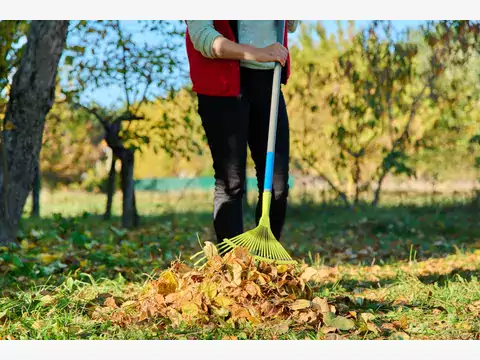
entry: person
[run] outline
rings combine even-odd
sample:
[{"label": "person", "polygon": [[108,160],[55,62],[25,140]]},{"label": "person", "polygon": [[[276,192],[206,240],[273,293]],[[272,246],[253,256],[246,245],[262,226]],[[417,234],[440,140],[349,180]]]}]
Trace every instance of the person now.
[{"label": "person", "polygon": [[[241,20],[186,20],[186,46],[193,91],[197,93],[198,103],[198,111],[211,153],[215,180],[213,222],[218,244],[226,238],[231,238],[244,232],[243,215],[243,197],[245,191],[247,144],[254,162],[259,192],[255,216],[257,225],[261,216],[263,183],[265,167],[273,75],[273,71],[276,61],[282,65],[282,84],[286,84],[290,74],[290,58],[288,48],[288,33],[294,32],[298,25],[299,20],[287,20],[282,45],[277,40],[278,20],[257,21]],[[282,93],[280,93],[278,116],[270,219],[272,232],[279,241],[285,221],[287,207],[289,167],[289,124],[285,101]]]}]

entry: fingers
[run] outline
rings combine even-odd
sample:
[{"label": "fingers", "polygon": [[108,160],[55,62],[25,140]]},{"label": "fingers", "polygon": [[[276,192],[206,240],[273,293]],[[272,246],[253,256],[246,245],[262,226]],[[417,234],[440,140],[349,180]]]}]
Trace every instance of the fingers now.
[{"label": "fingers", "polygon": [[277,42],[278,43],[273,44],[273,52],[275,57],[275,61],[279,62],[284,67],[288,56],[288,51],[284,46]]}]

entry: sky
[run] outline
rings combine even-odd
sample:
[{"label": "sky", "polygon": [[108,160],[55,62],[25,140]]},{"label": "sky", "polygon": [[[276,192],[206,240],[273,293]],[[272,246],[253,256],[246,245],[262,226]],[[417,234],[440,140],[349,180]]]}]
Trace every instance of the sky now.
[{"label": "sky", "polygon": [[[93,98],[99,104],[105,106],[112,106],[114,102],[122,93],[121,89],[115,88],[110,88],[106,89],[100,89],[87,93],[84,99]],[[402,30],[408,27],[417,27],[426,21],[418,20],[398,20],[391,22],[397,30]],[[331,20],[329,21],[321,21],[328,34],[337,32],[337,22]],[[156,38],[152,33],[148,36],[143,36],[141,35],[137,36],[138,41],[153,44],[158,43],[161,39]],[[370,21],[364,20],[358,20],[354,23],[359,30],[370,23]],[[188,70],[188,64],[185,46],[182,46],[181,50],[182,54],[181,58],[184,60],[184,65]],[[186,85],[191,81],[188,77],[183,79],[179,79],[177,85],[182,86]],[[289,35],[289,40],[291,43],[295,43],[298,35],[298,32]],[[122,21],[126,27],[136,26],[134,21]],[[343,20],[341,25],[346,26],[348,22]]]}]

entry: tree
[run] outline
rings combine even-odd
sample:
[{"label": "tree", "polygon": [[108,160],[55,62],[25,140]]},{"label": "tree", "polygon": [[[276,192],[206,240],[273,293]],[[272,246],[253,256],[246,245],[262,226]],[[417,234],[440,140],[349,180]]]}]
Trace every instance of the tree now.
[{"label": "tree", "polygon": [[34,176],[34,170],[37,163],[41,146],[43,129],[46,115],[52,106],[54,95],[58,63],[63,51],[68,30],[68,21],[32,21],[28,34],[27,41],[17,70],[14,75],[6,111],[0,146],[0,153],[3,153],[3,160],[0,166],[0,243],[14,242],[25,202],[32,185]]},{"label": "tree", "polygon": [[[460,114],[459,109],[473,109],[475,90],[478,83],[478,68],[473,67],[478,56],[473,42],[468,36],[475,31],[458,30],[457,40],[462,36],[461,47],[441,46],[429,37],[443,38],[445,33],[450,33],[455,26],[449,23],[429,24],[430,32],[413,32],[395,33],[391,23],[374,21],[364,32],[353,35],[353,26],[349,30],[349,35],[346,39],[341,28],[338,37],[327,39],[325,32],[319,25],[316,30],[321,42],[314,44],[304,32],[301,56],[308,49],[306,54],[317,51],[325,54],[320,61],[310,56],[300,61],[304,84],[299,94],[291,96],[304,106],[305,119],[311,118],[318,129],[318,112],[327,108],[330,114],[321,114],[329,119],[323,122],[320,134],[312,135],[313,125],[305,126],[305,137],[297,141],[297,147],[302,150],[296,160],[301,169],[314,169],[315,173],[325,180],[341,199],[347,204],[357,204],[364,194],[372,193],[372,204],[378,204],[385,179],[391,174],[411,176],[416,173],[414,158],[421,150],[434,145],[426,141],[444,119],[449,118],[464,123],[470,114]],[[476,77],[467,80],[459,76],[452,76],[452,73],[460,74],[471,67]]]},{"label": "tree", "polygon": [[[66,64],[72,66],[68,83],[65,87],[65,92],[76,107],[84,110],[96,119],[104,129],[106,142],[112,151],[113,157],[108,178],[107,193],[107,202],[105,218],[110,218],[115,179],[115,164],[118,159],[121,163],[121,183],[123,198],[122,224],[126,229],[138,225],[139,219],[136,207],[133,176],[135,153],[150,142],[150,134],[157,129],[169,130],[168,116],[162,124],[153,124],[142,112],[142,106],[151,102],[154,98],[171,87],[171,81],[179,76],[178,69],[180,40],[183,34],[171,23],[162,21],[138,22],[135,31],[119,21],[102,21],[94,22],[82,21],[77,24],[69,45],[69,52],[66,58]],[[114,107],[110,108],[82,100],[81,96],[92,90],[97,90],[102,88],[107,90],[112,87],[121,88],[123,94]],[[156,44],[150,44],[146,41],[142,44],[135,37],[153,35],[162,41]],[[161,147],[171,150],[174,146],[174,141]],[[133,124],[140,121],[146,124],[139,127]]]}]

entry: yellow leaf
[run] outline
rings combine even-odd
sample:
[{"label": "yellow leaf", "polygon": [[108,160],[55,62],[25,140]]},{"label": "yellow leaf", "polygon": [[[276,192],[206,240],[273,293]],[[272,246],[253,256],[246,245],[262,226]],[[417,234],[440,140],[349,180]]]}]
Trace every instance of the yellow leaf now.
[{"label": "yellow leaf", "polygon": [[11,131],[15,129],[15,125],[11,121],[7,121],[4,128],[7,131]]},{"label": "yellow leaf", "polygon": [[167,295],[172,293],[175,292],[178,284],[177,280],[174,274],[169,270],[167,270],[162,273],[158,281],[153,281],[154,288],[155,287],[156,288],[158,293],[163,295]]},{"label": "yellow leaf", "polygon": [[212,307],[215,314],[221,317],[225,317],[229,315],[230,311],[224,308],[218,308]]},{"label": "yellow leaf", "polygon": [[199,309],[197,305],[193,303],[187,303],[182,306],[182,314],[186,316],[193,317],[199,314]]},{"label": "yellow leaf", "polygon": [[371,321],[376,318],[375,317],[373,314],[369,313],[363,313],[360,315],[362,319],[366,322]]},{"label": "yellow leaf", "polygon": [[215,303],[222,307],[227,307],[231,305],[232,305],[233,301],[229,298],[225,296],[221,295],[220,296],[216,296],[214,300],[215,300]]},{"label": "yellow leaf", "polygon": [[277,271],[280,275],[281,274],[285,272],[288,271],[289,267],[290,266],[283,264],[281,264],[277,266]]},{"label": "yellow leaf", "polygon": [[56,300],[50,295],[44,295],[46,296],[42,296],[40,300],[44,305],[48,305],[54,302]]},{"label": "yellow leaf", "polygon": [[45,326],[45,325],[44,321],[39,320],[35,321],[32,325],[32,328],[36,330],[38,330]]},{"label": "yellow leaf", "polygon": [[308,300],[304,299],[301,299],[297,300],[289,307],[293,310],[299,310],[308,308],[311,306],[311,302]]},{"label": "yellow leaf", "polygon": [[392,334],[390,337],[391,340],[409,340],[410,338],[411,337],[407,334],[403,332],[399,332]]},{"label": "yellow leaf", "polygon": [[218,255],[218,251],[216,247],[213,243],[206,241],[203,250],[207,259],[210,259],[217,255]]},{"label": "yellow leaf", "polygon": [[205,281],[207,282],[202,283],[201,288],[202,291],[209,300],[211,300],[216,296],[217,292],[217,285],[214,283],[210,281]]},{"label": "yellow leaf", "polygon": [[127,301],[121,304],[121,308],[128,308],[132,307],[132,306],[137,304],[137,302],[135,301],[130,300],[128,301]]},{"label": "yellow leaf", "polygon": [[32,249],[36,247],[35,244],[29,242],[29,241],[25,239],[21,241],[20,245],[22,249],[27,250]]},{"label": "yellow leaf", "polygon": [[41,253],[39,256],[40,261],[44,264],[48,264],[47,265],[53,262],[58,259],[58,256],[57,256],[53,254],[45,253]]}]

